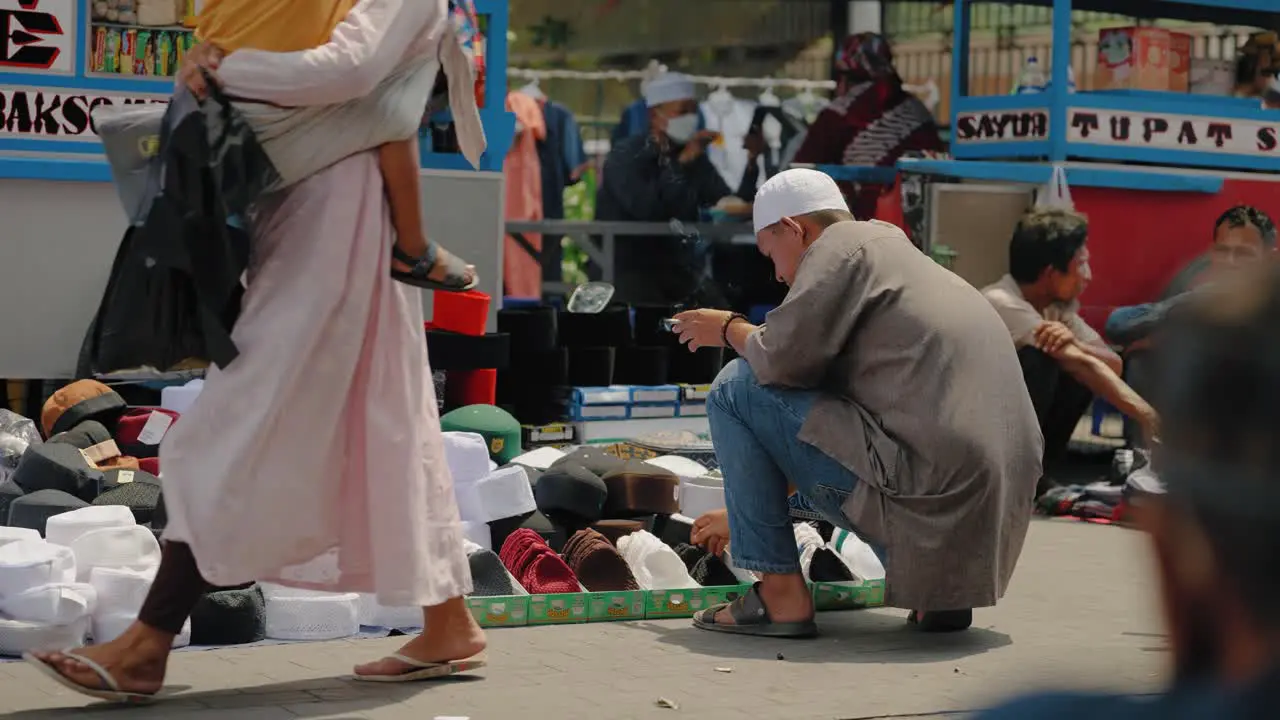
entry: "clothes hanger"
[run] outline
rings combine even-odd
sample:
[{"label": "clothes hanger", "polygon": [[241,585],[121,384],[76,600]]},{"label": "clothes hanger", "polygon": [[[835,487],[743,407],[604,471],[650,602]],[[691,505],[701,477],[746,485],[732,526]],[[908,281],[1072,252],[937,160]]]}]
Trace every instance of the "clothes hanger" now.
[{"label": "clothes hanger", "polygon": [[904,89],[919,99],[931,113],[935,110],[940,100],[940,90],[935,80],[931,79],[920,85],[904,85]]},{"label": "clothes hanger", "polygon": [[530,82],[518,91],[536,100],[545,100],[546,98],[545,94],[540,90],[539,78],[533,78]]},{"label": "clothes hanger", "polygon": [[707,97],[706,104],[711,111],[720,118],[724,118],[732,113],[736,102],[736,98],[728,89],[726,85],[722,84]]},{"label": "clothes hanger", "polygon": [[821,103],[821,99],[814,93],[811,87],[805,87],[796,97],[797,101],[806,109],[815,107]]},{"label": "clothes hanger", "polygon": [[666,65],[659,62],[655,59],[651,59],[646,67],[643,71],[639,86],[641,95],[643,95],[648,84],[651,81],[659,75],[669,70]]},{"label": "clothes hanger", "polygon": [[780,107],[782,103],[778,96],[775,94],[771,85],[766,85],[758,100],[758,104],[767,107]]}]

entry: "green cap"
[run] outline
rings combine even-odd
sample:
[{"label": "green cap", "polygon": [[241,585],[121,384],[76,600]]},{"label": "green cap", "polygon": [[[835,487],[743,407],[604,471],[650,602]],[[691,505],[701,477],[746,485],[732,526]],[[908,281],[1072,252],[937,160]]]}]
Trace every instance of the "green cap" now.
[{"label": "green cap", "polygon": [[441,417],[441,429],[447,432],[468,432],[478,434],[485,438],[491,458],[500,465],[506,464],[523,453],[521,446],[521,425],[511,414],[500,408],[490,405],[472,405],[454,410]]}]

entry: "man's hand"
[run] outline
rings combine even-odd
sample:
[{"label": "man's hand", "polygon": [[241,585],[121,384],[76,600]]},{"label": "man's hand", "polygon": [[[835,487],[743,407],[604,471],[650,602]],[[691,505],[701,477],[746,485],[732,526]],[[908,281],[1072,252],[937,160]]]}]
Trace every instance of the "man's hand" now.
[{"label": "man's hand", "polygon": [[1138,420],[1148,447],[1154,447],[1160,443],[1161,437],[1161,420],[1159,414],[1153,409],[1148,408],[1148,411]]},{"label": "man's hand", "polygon": [[714,131],[708,130],[701,130],[696,133],[686,144],[678,156],[678,161],[682,164],[688,165],[704,154],[708,145],[715,140],[718,134]]},{"label": "man's hand", "polygon": [[712,510],[696,519],[691,536],[691,544],[704,547],[713,555],[720,557],[729,544],[729,525],[726,509]]},{"label": "man's hand", "polygon": [[690,352],[705,347],[724,347],[723,339],[725,323],[734,315],[727,311],[708,309],[700,309],[679,313],[672,318],[678,322],[674,331],[679,334],[680,341],[688,346]]},{"label": "man's hand", "polygon": [[1057,357],[1066,348],[1076,343],[1076,339],[1074,335],[1066,325],[1060,322],[1052,321],[1042,323],[1034,332],[1035,347],[1041,351],[1053,357]]},{"label": "man's hand", "polygon": [[186,85],[191,92],[198,98],[203,99],[208,96],[209,90],[202,69],[214,73],[220,65],[225,53],[216,46],[209,43],[199,43],[190,49],[184,57],[178,76],[180,82]]}]

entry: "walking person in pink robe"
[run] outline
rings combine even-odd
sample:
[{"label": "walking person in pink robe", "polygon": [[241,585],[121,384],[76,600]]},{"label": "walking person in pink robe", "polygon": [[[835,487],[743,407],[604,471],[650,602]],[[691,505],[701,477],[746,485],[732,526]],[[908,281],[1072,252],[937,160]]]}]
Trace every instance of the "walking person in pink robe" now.
[{"label": "walking person in pink robe", "polygon": [[[170,519],[160,569],[137,622],[114,642],[64,653],[38,653],[27,657],[47,675],[75,691],[116,702],[147,702],[161,689],[173,637],[201,595],[212,586],[232,586],[263,580],[309,589],[373,593],[383,606],[424,607],[424,632],[387,658],[355,668],[357,679],[392,682],[431,678],[478,667],[487,640],[464,603],[472,587],[460,520],[447,465],[422,331],[421,294],[393,280],[386,271],[386,255],[394,237],[376,150],[354,155],[259,203],[250,220],[253,246],[243,310],[232,335],[241,355],[227,367],[211,370],[199,400],[170,431],[161,449],[166,504]],[[297,53],[235,52],[224,59],[216,74],[230,96],[293,106],[344,103],[367,92],[403,61],[427,53],[441,58],[446,69],[458,58],[448,44],[447,0],[361,0],[325,46]],[[182,77],[196,91],[201,85],[195,64],[214,55],[193,52]]]}]

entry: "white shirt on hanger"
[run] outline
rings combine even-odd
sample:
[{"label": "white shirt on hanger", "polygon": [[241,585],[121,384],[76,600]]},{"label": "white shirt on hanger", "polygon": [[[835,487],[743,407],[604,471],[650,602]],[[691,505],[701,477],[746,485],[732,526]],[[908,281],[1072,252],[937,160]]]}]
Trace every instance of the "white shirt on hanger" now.
[{"label": "white shirt on hanger", "polygon": [[[706,129],[720,133],[723,139],[707,148],[707,156],[730,188],[736,190],[742,181],[749,159],[748,151],[742,145],[749,131],[756,106],[755,102],[734,98],[730,95],[727,100],[718,89],[699,106],[705,118]],[[766,180],[762,167],[758,182]],[[758,158],[757,163],[763,163],[763,158]]]}]

